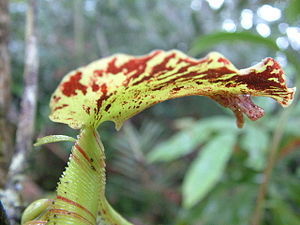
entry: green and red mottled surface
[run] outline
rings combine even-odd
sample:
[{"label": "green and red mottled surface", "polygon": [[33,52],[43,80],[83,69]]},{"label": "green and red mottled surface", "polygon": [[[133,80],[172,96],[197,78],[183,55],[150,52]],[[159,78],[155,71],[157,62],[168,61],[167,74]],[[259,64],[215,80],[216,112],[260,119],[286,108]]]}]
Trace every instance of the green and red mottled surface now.
[{"label": "green and red mottled surface", "polygon": [[260,63],[250,68],[239,70],[227,59],[219,53],[214,52],[202,59],[194,59],[177,50],[167,51],[156,50],[147,55],[138,57],[124,54],[117,54],[110,57],[104,58],[71,72],[65,76],[58,88],[52,96],[50,105],[52,112],[50,117],[53,121],[65,123],[74,128],[80,128],[85,125],[96,127],[102,122],[108,120],[115,122],[117,128],[121,127],[124,121],[154,104],[170,99],[184,96],[197,95],[207,96],[215,100],[224,106],[233,110],[238,120],[238,126],[243,126],[243,112],[251,119],[255,120],[263,116],[263,110],[257,106],[251,101],[250,96],[264,96],[273,98],[284,106],[289,105],[293,98],[295,88],[287,88],[284,73],[279,64],[273,58],[266,58]]}]

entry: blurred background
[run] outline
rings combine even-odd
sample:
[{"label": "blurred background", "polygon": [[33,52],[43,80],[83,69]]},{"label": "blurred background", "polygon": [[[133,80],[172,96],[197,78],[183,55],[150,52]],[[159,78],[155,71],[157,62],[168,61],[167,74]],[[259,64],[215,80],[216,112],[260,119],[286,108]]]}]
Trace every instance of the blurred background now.
[{"label": "blurred background", "polygon": [[[112,123],[106,121],[99,129],[107,153],[107,196],[112,205],[123,215],[137,225],[173,224],[178,225],[248,225],[259,212],[263,212],[260,224],[285,225],[300,225],[300,105],[297,95],[291,107],[284,110],[273,99],[255,98],[255,102],[266,110],[266,115],[257,122],[247,120],[244,129],[236,128],[234,115],[207,98],[194,96],[168,101],[157,105],[139,114],[125,124],[121,131],[116,132]],[[64,125],[52,123],[48,118],[50,96],[66,73],[99,58],[116,53],[143,55],[155,49],[178,49],[194,57],[204,57],[209,51],[219,51],[239,68],[248,67],[269,56],[278,60],[286,72],[289,87],[299,86],[300,66],[300,0],[266,0],[120,0],[59,0],[37,1],[37,29],[40,59],[38,102],[33,142],[39,137],[54,134],[63,134],[76,137],[78,131],[73,130]],[[58,143],[33,148],[29,156],[29,166],[26,172],[22,203],[26,205],[35,199],[53,196],[57,182],[67,162],[72,144]],[[24,87],[23,77],[24,64],[26,1],[12,0],[9,3],[10,19],[9,51],[11,60],[12,117],[16,122]],[[7,170],[13,153],[0,152],[1,166],[1,188],[5,186]],[[14,136],[16,127],[13,122],[10,136]]]}]

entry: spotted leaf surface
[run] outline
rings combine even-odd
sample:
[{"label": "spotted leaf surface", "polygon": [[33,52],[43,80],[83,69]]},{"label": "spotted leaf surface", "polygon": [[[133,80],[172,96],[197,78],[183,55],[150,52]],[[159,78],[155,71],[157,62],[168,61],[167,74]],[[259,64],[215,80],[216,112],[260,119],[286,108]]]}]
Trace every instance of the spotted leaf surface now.
[{"label": "spotted leaf surface", "polygon": [[250,119],[255,120],[263,116],[263,110],[251,101],[251,96],[264,96],[273,98],[283,106],[288,106],[291,102],[295,93],[295,88],[287,88],[284,73],[279,64],[273,58],[266,58],[260,63],[250,68],[239,70],[227,59],[219,53],[214,52],[202,59],[194,59],[177,50],[167,51],[156,50],[145,56],[135,56],[120,54],[101,59],[71,72],[65,76],[57,89],[52,96],[50,105],[52,112],[50,117],[53,121],[65,123],[74,128],[78,129],[87,126],[97,127],[102,122],[109,120],[115,122],[117,128],[121,127],[124,121],[154,104],[167,100],[184,96],[199,95],[207,96],[215,100],[222,105],[229,108],[236,114],[238,127],[243,127],[243,114],[247,115]]}]

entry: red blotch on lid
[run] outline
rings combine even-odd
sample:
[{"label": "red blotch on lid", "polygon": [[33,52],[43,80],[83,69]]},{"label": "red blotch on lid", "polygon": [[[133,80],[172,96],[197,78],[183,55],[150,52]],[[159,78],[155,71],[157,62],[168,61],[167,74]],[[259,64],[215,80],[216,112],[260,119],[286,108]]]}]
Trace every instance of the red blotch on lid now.
[{"label": "red blotch on lid", "polygon": [[68,104],[63,104],[63,105],[55,107],[53,111],[59,110],[68,106]]},{"label": "red blotch on lid", "polygon": [[107,95],[108,89],[107,91],[107,86],[104,82],[104,84],[102,84],[100,88],[101,90],[102,95],[101,96],[97,101],[97,108],[95,112],[95,113],[99,113],[100,109],[102,105],[103,101],[107,100],[110,96],[111,95]]},{"label": "red blotch on lid", "polygon": [[[274,90],[275,89],[285,89],[286,87],[283,76],[283,71],[280,66],[276,61],[271,58],[266,58],[263,64],[267,65],[272,60],[273,64],[266,67],[266,69],[260,72],[258,72],[255,70],[250,70],[248,74],[238,75],[235,76],[231,78],[234,81],[238,84],[242,83],[246,84],[248,88],[261,91],[272,90],[272,94],[277,95]],[[224,80],[225,83],[228,80]],[[278,81],[275,80],[277,79]]]},{"label": "red blotch on lid", "polygon": [[109,109],[110,109],[111,105],[112,104],[108,104],[105,108],[106,113]]},{"label": "red blotch on lid", "polygon": [[92,91],[94,92],[98,91],[100,87],[99,86],[99,85],[94,82],[92,84]]},{"label": "red blotch on lid", "polygon": [[68,97],[77,95],[76,91],[79,90],[85,95],[87,92],[87,87],[79,82],[81,80],[82,74],[81,72],[77,72],[77,73],[71,76],[69,80],[69,81],[63,83],[62,86],[62,93]]},{"label": "red blotch on lid", "polygon": [[221,68],[217,68],[209,69],[206,71],[200,74],[204,74],[203,79],[207,79],[209,82],[214,83],[214,82],[215,81],[210,79],[214,79],[222,77],[222,76],[234,73],[236,73],[235,71],[228,69],[230,68],[224,67],[219,67]]},{"label": "red blotch on lid", "polygon": [[95,70],[94,72],[94,76],[95,75],[99,77],[102,77],[104,72],[103,70]]},{"label": "red blotch on lid", "polygon": [[176,56],[176,55],[177,54],[173,53],[171,54],[164,59],[163,62],[157,65],[152,68],[151,75],[154,75],[165,71],[170,69],[167,65],[170,60]]},{"label": "red blotch on lid", "polygon": [[61,97],[54,95],[52,98],[55,103],[57,103],[61,98]]},{"label": "red blotch on lid", "polygon": [[218,62],[223,63],[228,65],[229,64],[230,64],[229,60],[228,60],[225,58],[220,58],[219,57]]},{"label": "red blotch on lid", "polygon": [[[128,85],[129,81],[135,79],[141,75],[145,70],[147,65],[147,62],[160,53],[162,52],[160,51],[156,51],[154,52],[148,56],[141,57],[128,60],[127,62],[120,66],[116,66],[116,58],[113,58],[108,64],[107,70],[104,72],[115,74],[120,73],[124,73],[122,74],[126,75],[130,74],[130,78],[129,76],[124,82],[123,85],[126,86]],[[146,76],[142,79],[149,79],[149,76]],[[142,80],[143,81],[139,81],[136,83],[140,83],[144,81]]]},{"label": "red blotch on lid", "polygon": [[176,91],[178,91],[182,89],[183,88],[185,87],[183,86],[179,86],[181,87],[176,87],[171,90]]},{"label": "red blotch on lid", "polygon": [[90,115],[90,109],[92,109],[88,106],[84,105],[82,106],[84,111],[88,114]]}]

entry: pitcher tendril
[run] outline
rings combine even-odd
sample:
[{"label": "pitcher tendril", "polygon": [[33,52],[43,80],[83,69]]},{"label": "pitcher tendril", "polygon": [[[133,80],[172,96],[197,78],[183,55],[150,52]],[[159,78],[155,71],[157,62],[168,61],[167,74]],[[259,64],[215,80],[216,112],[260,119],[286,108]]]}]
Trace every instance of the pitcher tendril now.
[{"label": "pitcher tendril", "polygon": [[38,215],[33,216],[29,213],[37,210],[27,210],[23,217],[28,218],[23,223],[28,225],[37,224],[88,224],[121,225],[132,224],[122,217],[110,206],[105,197],[105,158],[104,149],[96,130],[101,123],[109,120],[114,122],[117,129],[120,129],[124,121],[155,104],[166,100],[185,96],[198,95],[206,96],[216,101],[221,105],[232,110],[236,116],[238,127],[243,127],[244,121],[244,114],[252,120],[257,120],[264,115],[264,110],[252,102],[251,96],[263,96],[272,98],[285,107],[291,103],[296,89],[287,87],[284,72],[278,63],[273,58],[267,58],[260,63],[252,67],[239,70],[227,59],[219,53],[214,52],[202,59],[192,58],[177,50],[168,51],[156,50],[147,55],[138,57],[124,54],[117,54],[94,62],[84,67],[79,68],[66,75],[52,96],[50,104],[51,112],[50,119],[56,122],[64,123],[75,129],[81,129],[81,133],[72,149],[72,153],[65,171],[62,176],[58,185],[56,198]]}]

